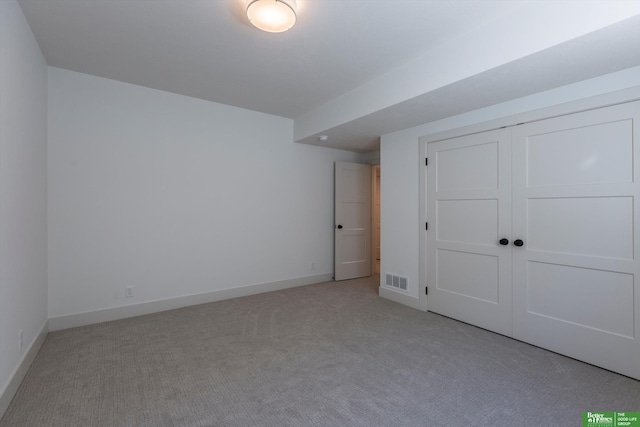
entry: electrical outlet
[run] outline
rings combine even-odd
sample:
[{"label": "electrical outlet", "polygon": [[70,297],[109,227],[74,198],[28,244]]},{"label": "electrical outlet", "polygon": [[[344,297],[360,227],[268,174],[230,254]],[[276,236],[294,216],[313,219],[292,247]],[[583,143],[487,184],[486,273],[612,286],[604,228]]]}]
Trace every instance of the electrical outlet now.
[{"label": "electrical outlet", "polygon": [[134,296],[133,287],[126,287],[125,290],[125,296],[126,298],[130,298]]},{"label": "electrical outlet", "polygon": [[315,263],[312,262],[310,266],[310,270],[313,271],[315,270]]},{"label": "electrical outlet", "polygon": [[23,346],[23,331],[21,330],[19,330],[19,350],[22,350]]}]

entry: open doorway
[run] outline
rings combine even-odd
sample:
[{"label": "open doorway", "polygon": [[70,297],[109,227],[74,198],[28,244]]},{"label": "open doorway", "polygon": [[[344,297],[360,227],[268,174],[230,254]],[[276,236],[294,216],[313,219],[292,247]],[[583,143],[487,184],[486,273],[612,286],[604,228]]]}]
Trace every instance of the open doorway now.
[{"label": "open doorway", "polygon": [[380,165],[371,165],[371,177],[372,181],[371,186],[372,195],[371,200],[372,201],[371,206],[372,210],[371,215],[372,227],[371,225],[372,234],[371,238],[372,258],[372,275],[380,275],[380,190],[381,174]]}]

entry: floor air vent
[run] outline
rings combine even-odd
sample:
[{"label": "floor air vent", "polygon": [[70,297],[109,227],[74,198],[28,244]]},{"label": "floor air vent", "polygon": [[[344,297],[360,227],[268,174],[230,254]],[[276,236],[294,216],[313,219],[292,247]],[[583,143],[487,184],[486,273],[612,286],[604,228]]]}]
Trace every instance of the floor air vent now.
[{"label": "floor air vent", "polygon": [[386,273],[385,284],[388,287],[399,289],[407,292],[407,279],[408,278],[392,274]]}]

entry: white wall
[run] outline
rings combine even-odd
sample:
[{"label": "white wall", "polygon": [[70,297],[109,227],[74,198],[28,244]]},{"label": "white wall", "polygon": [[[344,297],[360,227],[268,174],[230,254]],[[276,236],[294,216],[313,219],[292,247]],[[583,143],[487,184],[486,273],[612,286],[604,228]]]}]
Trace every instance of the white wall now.
[{"label": "white wall", "polygon": [[[386,272],[404,275],[409,279],[409,295],[414,298],[419,298],[419,292],[424,292],[425,283],[420,283],[420,239],[423,234],[424,223],[420,220],[420,168],[424,168],[424,160],[419,158],[420,149],[419,142],[420,137],[502,118],[586,98],[640,86],[640,66],[629,69],[533,95],[430,123],[385,135],[381,137],[381,169],[382,173],[381,196],[381,275]],[[396,300],[411,305],[406,299],[396,298]],[[387,297],[392,290],[386,291]]]},{"label": "white wall", "polygon": [[372,165],[379,165],[380,163],[380,150],[376,150],[378,151],[374,151],[366,153],[361,154],[360,158],[363,163],[366,163]]},{"label": "white wall", "polygon": [[[357,161],[357,154],[293,143],[292,120],[50,67],[49,76],[49,318],[256,284],[331,273],[333,269],[333,161]],[[123,298],[126,286],[134,287],[134,298]]]},{"label": "white wall", "polygon": [[[47,317],[46,258],[46,120],[47,70],[45,61],[18,4],[13,0],[1,0],[0,5],[0,399],[0,417],[10,393],[7,389],[28,349],[46,326]],[[19,349],[18,330],[23,330],[23,349]]]},{"label": "white wall", "polygon": [[384,273],[390,273],[408,278],[408,290],[411,296],[417,297],[419,266],[418,254],[419,250],[419,208],[416,188],[419,179],[418,158],[419,151],[417,143],[411,143],[410,139],[394,139],[393,135],[384,137],[381,141],[381,213],[381,284],[384,283]]}]

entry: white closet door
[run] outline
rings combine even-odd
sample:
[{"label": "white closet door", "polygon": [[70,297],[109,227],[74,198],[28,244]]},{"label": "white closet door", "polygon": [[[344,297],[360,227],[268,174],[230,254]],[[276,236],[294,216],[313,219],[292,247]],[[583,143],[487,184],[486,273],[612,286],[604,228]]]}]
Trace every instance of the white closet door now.
[{"label": "white closet door", "polygon": [[514,337],[524,341],[636,378],[640,378],[640,289],[638,285],[640,229],[634,225],[640,223],[638,173],[640,169],[638,136],[640,132],[640,103],[631,103],[542,121],[515,127],[513,131],[513,239],[522,239],[523,247],[513,247]]},{"label": "white closet door", "polygon": [[511,199],[510,170],[510,130],[502,129],[495,131],[431,143],[427,148],[429,163],[427,169],[427,217],[430,226],[427,235],[427,276],[429,291],[429,310],[503,334],[512,335],[511,245],[499,245],[499,240],[510,236]]}]

